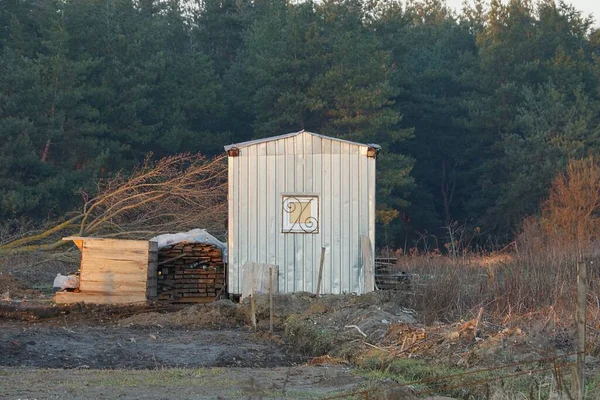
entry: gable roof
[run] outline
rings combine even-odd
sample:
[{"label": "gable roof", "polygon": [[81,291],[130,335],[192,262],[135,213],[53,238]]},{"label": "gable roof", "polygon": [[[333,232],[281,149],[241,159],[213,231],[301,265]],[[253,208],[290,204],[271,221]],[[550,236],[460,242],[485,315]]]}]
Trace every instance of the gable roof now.
[{"label": "gable roof", "polygon": [[304,133],[317,137],[350,144],[359,146],[364,147],[372,147],[380,150],[381,146],[374,144],[365,144],[327,136],[303,130],[300,131],[289,133],[281,135],[268,137],[224,146],[225,151],[229,151],[230,149],[237,148],[239,149],[257,144],[284,139],[290,138],[298,135]]}]

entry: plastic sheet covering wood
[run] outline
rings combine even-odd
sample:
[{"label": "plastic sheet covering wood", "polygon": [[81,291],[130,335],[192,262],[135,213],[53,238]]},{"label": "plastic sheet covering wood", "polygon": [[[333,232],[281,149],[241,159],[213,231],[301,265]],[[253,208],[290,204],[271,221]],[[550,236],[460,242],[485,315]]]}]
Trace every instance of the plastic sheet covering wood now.
[{"label": "plastic sheet covering wood", "polygon": [[150,241],[158,242],[158,250],[175,244],[184,242],[191,243],[204,243],[214,245],[223,251],[223,260],[227,263],[227,244],[218,240],[217,238],[213,236],[204,229],[194,229],[187,232],[183,232],[171,234],[164,234],[153,237]]}]

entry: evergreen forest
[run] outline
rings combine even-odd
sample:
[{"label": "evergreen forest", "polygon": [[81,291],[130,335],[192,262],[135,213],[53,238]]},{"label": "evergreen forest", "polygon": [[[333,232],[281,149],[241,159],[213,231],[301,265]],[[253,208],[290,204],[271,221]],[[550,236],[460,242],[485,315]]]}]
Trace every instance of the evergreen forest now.
[{"label": "evergreen forest", "polygon": [[554,178],[572,160],[597,154],[600,146],[600,31],[596,22],[565,2],[550,0],[471,1],[459,11],[449,8],[443,0],[319,0],[1,0],[0,5],[0,221],[54,221],[82,204],[82,195],[92,195],[98,181],[135,169],[150,153],[154,159],[190,152],[213,157],[223,153],[223,145],[301,130],[382,146],[378,159],[378,246],[410,247],[429,235],[440,237],[461,228],[481,247],[510,242],[525,217],[537,215]]}]

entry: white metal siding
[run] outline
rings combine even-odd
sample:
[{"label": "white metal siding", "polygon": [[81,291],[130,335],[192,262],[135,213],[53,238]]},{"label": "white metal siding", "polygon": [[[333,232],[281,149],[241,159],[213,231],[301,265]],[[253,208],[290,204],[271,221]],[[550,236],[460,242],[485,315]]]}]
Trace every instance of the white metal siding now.
[{"label": "white metal siding", "polygon": [[[360,236],[368,236],[374,246],[375,210],[375,159],[366,156],[368,146],[328,138],[306,132],[247,145],[239,149],[239,156],[229,158],[229,184],[228,255],[229,259],[228,290],[232,293],[241,293],[241,266],[248,262],[279,265],[279,292],[316,291],[321,248],[326,247],[322,293],[364,293],[363,285]],[[319,233],[282,233],[282,195],[288,193],[319,195]]]}]

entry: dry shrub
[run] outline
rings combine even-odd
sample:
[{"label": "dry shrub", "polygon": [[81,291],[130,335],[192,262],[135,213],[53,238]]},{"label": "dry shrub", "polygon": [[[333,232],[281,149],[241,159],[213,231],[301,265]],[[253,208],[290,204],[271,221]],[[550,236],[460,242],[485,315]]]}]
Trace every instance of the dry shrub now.
[{"label": "dry shrub", "polygon": [[485,276],[485,270],[480,267],[469,257],[453,258],[437,254],[429,255],[425,254],[402,257],[399,261],[401,268],[412,274],[412,294],[408,305],[418,311],[420,320],[427,324],[437,321],[449,322],[467,315],[472,310],[481,302],[480,285]]},{"label": "dry shrub", "polygon": [[227,211],[227,166],[223,157],[208,159],[200,155],[181,154],[164,158],[154,162],[149,158],[129,175],[118,175],[107,181],[100,183],[97,196],[85,202],[81,220],[78,224],[81,235],[121,236],[143,238],[160,233],[175,232],[201,227],[209,230],[215,234],[222,234],[225,229],[224,223]]},{"label": "dry shrub", "polygon": [[[477,313],[478,308],[483,306],[486,315],[504,323],[513,321],[525,315],[545,314],[551,309],[555,319],[570,323],[574,311],[575,285],[575,270],[568,253],[535,251],[535,247],[523,238],[519,240],[520,250],[527,249],[522,253],[516,254],[511,257],[493,257],[494,263],[479,255],[454,259],[445,256],[431,257],[425,255],[402,257],[403,268],[413,274],[410,294],[407,305],[418,311],[420,321],[426,324],[437,322],[452,322],[458,319],[472,319]],[[600,308],[597,317],[600,322]]]},{"label": "dry shrub", "polygon": [[574,283],[574,260],[571,253],[553,246],[541,227],[538,220],[530,218],[525,221],[516,240],[517,253],[512,261],[488,269],[488,277],[482,289],[487,295],[488,310],[503,318],[535,312],[548,307],[562,308],[558,307],[571,299],[573,287],[570,282]]},{"label": "dry shrub", "polygon": [[[600,277],[597,266],[599,261],[597,252],[600,230],[600,165],[592,156],[582,160],[572,160],[564,173],[559,173],[553,182],[548,198],[542,205],[542,212],[540,218],[529,218],[524,221],[522,228],[516,239],[517,252],[515,260],[491,271],[493,276],[487,282],[485,289],[489,294],[489,302],[496,314],[507,316],[531,313],[550,308],[566,323],[570,323],[574,309],[577,260],[586,260],[592,297],[596,287],[600,287]],[[600,306],[600,302],[592,303],[596,309]]]},{"label": "dry shrub", "polygon": [[6,243],[13,241],[25,235],[29,234],[36,229],[36,224],[32,220],[24,218],[17,219],[16,217],[11,219],[7,219],[0,221],[0,245]]},{"label": "dry shrub", "polygon": [[566,173],[560,173],[553,181],[548,200],[543,204],[541,222],[549,239],[554,241],[555,246],[567,245],[567,247],[575,245],[581,256],[590,249],[593,243],[597,242],[600,234],[600,165],[592,155],[586,159],[569,161]]},{"label": "dry shrub", "polygon": [[600,177],[600,165],[592,156],[582,160],[572,160],[564,173],[559,173],[554,180],[547,200],[543,202],[541,216],[537,218],[529,218],[524,221],[515,241],[515,252],[512,257],[495,257],[495,263],[483,262],[486,258],[472,255],[456,258],[431,255],[404,257],[400,263],[407,269],[418,276],[414,290],[412,306],[420,311],[422,319],[426,322],[464,317],[478,306],[484,306],[487,312],[505,321],[528,314],[545,313],[551,310],[556,320],[563,324],[571,324],[574,313],[574,300],[576,292],[576,270],[578,260],[587,262],[590,288],[589,303],[589,314],[591,325],[600,325],[600,298],[594,294],[600,289]]}]

